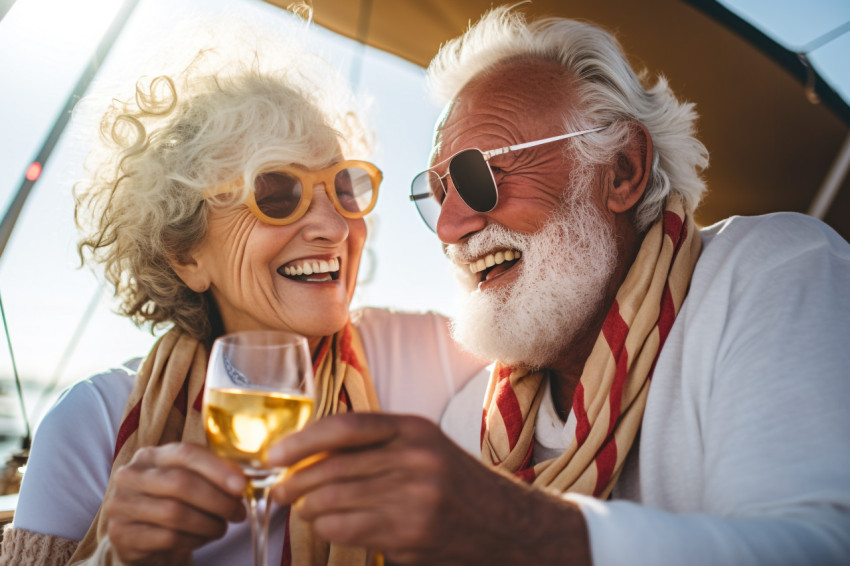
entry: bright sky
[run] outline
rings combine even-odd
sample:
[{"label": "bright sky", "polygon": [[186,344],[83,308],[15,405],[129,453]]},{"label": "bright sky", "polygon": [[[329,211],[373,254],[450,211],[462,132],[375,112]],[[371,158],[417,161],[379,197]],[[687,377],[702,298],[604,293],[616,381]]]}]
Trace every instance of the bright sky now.
[{"label": "bright sky", "polygon": [[[34,189],[0,261],[0,288],[20,376],[26,381],[49,381],[58,376],[63,386],[133,357],[145,354],[153,341],[151,336],[110,311],[109,297],[100,297],[95,276],[87,269],[77,269],[76,234],[72,218],[71,184],[82,175],[82,165],[93,131],[84,131],[72,120]],[[370,115],[379,143],[374,159],[385,175],[360,276],[372,273],[369,282],[359,286],[355,304],[451,312],[456,291],[436,237],[422,223],[407,197],[410,177],[426,163],[438,108],[426,98],[423,70],[407,62],[334,35],[316,26],[316,38],[311,50],[321,53],[348,74],[354,57],[363,56],[359,94],[374,98]],[[121,3],[115,0],[18,0],[0,24],[0,79],[4,85],[0,116],[0,206],[5,211],[85,65]],[[195,17],[230,11],[257,18],[258,24],[273,26],[287,15],[280,9],[257,0],[142,0],[95,81],[121,73],[134,59],[149,51],[171,28]],[[70,342],[92,301],[98,308],[76,347]],[[11,380],[11,359],[4,343],[0,349],[0,381]],[[36,421],[44,408],[28,409]]]},{"label": "bright sky", "polygon": [[751,22],[766,35],[793,53],[806,52],[810,64],[835,91],[846,99],[850,99],[850,67],[847,63],[847,55],[850,51],[850,0],[719,0],[719,2],[744,19]]}]

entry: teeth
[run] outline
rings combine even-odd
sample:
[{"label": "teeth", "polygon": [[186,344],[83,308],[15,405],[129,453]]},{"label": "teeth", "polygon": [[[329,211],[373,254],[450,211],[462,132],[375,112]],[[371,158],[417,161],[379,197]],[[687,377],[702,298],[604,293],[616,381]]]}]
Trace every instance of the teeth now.
[{"label": "teeth", "polygon": [[334,258],[330,260],[309,260],[294,264],[285,265],[283,271],[285,275],[294,276],[319,274],[339,271],[339,258]]},{"label": "teeth", "polygon": [[489,267],[503,263],[506,261],[512,261],[521,257],[521,251],[507,250],[497,252],[494,254],[489,254],[486,256],[468,264],[470,272],[474,274],[482,271]]}]

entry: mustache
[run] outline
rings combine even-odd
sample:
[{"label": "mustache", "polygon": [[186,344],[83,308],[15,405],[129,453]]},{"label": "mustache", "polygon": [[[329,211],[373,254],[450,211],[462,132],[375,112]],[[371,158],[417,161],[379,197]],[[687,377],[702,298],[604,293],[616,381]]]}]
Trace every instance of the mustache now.
[{"label": "mustache", "polygon": [[491,224],[474,234],[465,242],[458,244],[449,244],[445,246],[445,254],[453,262],[457,264],[465,264],[477,259],[495,250],[510,249],[525,252],[528,247],[533,236],[514,231],[497,224]]}]

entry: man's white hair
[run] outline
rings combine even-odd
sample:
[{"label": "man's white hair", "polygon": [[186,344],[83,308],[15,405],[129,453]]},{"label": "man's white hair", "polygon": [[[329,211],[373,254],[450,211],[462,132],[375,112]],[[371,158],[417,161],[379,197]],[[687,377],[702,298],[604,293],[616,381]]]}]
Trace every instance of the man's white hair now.
[{"label": "man's white hair", "polygon": [[625,144],[634,132],[628,121],[638,121],[648,129],[654,145],[649,183],[636,212],[636,228],[643,232],[661,215],[667,195],[673,190],[679,193],[690,212],[696,208],[705,190],[700,173],[708,164],[708,151],[695,136],[696,114],[693,103],[680,103],[662,76],[651,86],[644,86],[645,74],[637,75],[626,59],[618,42],[611,34],[591,24],[560,18],[548,18],[529,23],[514,7],[501,5],[487,13],[463,35],[444,44],[429,66],[428,77],[432,91],[442,103],[449,102],[473,78],[500,71],[506,62],[537,58],[559,63],[574,80],[574,91],[579,101],[576,107],[564,110],[565,129],[576,130],[609,125],[605,130],[575,139],[572,148],[586,164],[608,163]]}]

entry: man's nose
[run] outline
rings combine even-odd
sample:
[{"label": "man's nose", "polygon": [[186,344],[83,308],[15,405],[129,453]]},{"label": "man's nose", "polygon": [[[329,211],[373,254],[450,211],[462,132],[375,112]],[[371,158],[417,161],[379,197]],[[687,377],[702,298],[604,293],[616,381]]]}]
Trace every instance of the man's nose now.
[{"label": "man's nose", "polygon": [[459,243],[472,234],[484,228],[487,222],[484,215],[473,210],[465,203],[458,193],[451,180],[450,175],[446,179],[447,191],[442,204],[436,227],[439,239],[446,244]]}]

